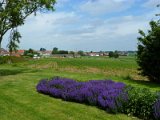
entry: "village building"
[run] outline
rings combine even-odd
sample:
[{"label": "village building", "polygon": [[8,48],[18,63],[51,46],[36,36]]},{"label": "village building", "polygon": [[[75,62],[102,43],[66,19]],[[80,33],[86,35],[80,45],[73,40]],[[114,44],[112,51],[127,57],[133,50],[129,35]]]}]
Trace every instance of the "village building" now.
[{"label": "village building", "polygon": [[18,50],[15,52],[13,52],[9,55],[19,57],[24,55],[24,51],[26,50]]},{"label": "village building", "polygon": [[6,50],[2,48],[1,48],[0,52],[0,56],[9,56],[9,52]]},{"label": "village building", "polygon": [[52,53],[52,51],[37,51],[37,54],[38,52],[40,56],[45,58],[50,57],[51,57]]}]

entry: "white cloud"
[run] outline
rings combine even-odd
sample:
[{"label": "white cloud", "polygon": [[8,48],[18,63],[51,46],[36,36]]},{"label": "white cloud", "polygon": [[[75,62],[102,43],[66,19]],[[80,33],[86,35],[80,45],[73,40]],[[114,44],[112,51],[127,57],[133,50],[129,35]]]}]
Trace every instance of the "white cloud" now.
[{"label": "white cloud", "polygon": [[[19,28],[21,33],[22,33],[22,37],[20,46],[22,49],[26,49],[30,48],[39,49],[40,47],[44,47],[48,49],[52,49],[54,47],[58,47],[59,49],[74,50],[89,50],[87,51],[95,50],[99,51],[100,50],[135,50],[136,46],[138,33],[138,29],[146,30],[148,27],[148,23],[152,18],[155,12],[151,11],[147,13],[139,15],[131,15],[133,14],[122,15],[115,17],[108,17],[104,16],[103,18],[95,16],[94,17],[89,15],[87,16],[81,13],[76,11],[68,12],[67,11],[59,12],[55,11],[54,13],[38,13],[37,16],[30,16],[26,21],[25,25]],[[132,4],[131,0],[130,1],[126,0],[94,0],[90,1],[84,3],[82,9],[85,5],[89,5],[88,6],[87,12],[95,13],[98,15],[104,13],[108,13],[114,11],[114,12],[121,11],[128,8]],[[6,46],[7,40],[3,44],[3,46]],[[131,4],[123,4],[128,2]],[[95,9],[93,8],[95,4]]]},{"label": "white cloud", "polygon": [[118,12],[128,9],[133,4],[133,0],[96,0],[92,1],[94,0],[90,0],[86,2],[81,5],[80,9],[83,11],[88,13],[92,15],[100,15],[108,13]]},{"label": "white cloud", "polygon": [[160,4],[160,0],[149,0],[142,5],[143,7],[152,8],[156,8],[157,5]]},{"label": "white cloud", "polygon": [[[43,45],[46,47],[51,47],[51,43],[53,45],[52,43],[55,43],[55,39],[57,40],[61,39],[61,36],[65,37],[62,35],[62,31],[66,30],[69,26],[70,28],[72,24],[76,23],[77,20],[78,22],[79,17],[74,14],[76,13],[72,12],[71,13],[63,12],[58,12],[56,13],[43,13],[43,14],[38,13],[37,16],[30,16],[26,21],[25,25],[24,25],[21,27],[19,29],[22,34],[21,47],[27,49],[31,47],[31,48],[35,48],[38,49],[38,47],[42,47]],[[28,46],[30,47],[25,47]]]},{"label": "white cloud", "polygon": [[148,17],[144,16],[126,16],[118,17],[107,19],[90,18],[86,19],[85,17],[79,16],[75,13],[73,12],[69,13],[65,12],[56,12],[58,13],[39,14],[36,16],[32,16],[27,20],[25,25],[20,28],[21,34],[22,32],[21,48],[26,48],[24,49],[32,48],[39,49],[40,47],[44,47],[48,49],[51,49],[56,46],[57,47],[61,49],[76,50],[81,50],[79,49],[86,50],[113,50],[111,49],[123,50],[125,45],[126,50],[130,48],[131,50],[135,49],[136,44],[137,40],[136,39],[138,34],[138,30],[139,28],[144,29],[146,29],[149,19]]},{"label": "white cloud", "polygon": [[62,7],[71,0],[57,0],[56,4],[57,2],[56,7]]}]

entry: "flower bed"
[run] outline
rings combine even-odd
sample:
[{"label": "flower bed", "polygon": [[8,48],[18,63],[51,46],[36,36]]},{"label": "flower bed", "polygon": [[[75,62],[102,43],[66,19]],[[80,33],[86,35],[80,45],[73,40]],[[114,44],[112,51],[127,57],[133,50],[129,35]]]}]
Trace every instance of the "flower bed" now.
[{"label": "flower bed", "polygon": [[158,94],[157,93],[153,93],[147,89],[139,89],[128,86],[123,83],[119,82],[114,82],[110,80],[91,80],[87,82],[78,82],[70,79],[64,78],[56,77],[50,80],[41,80],[36,87],[38,92],[52,96],[57,98],[61,98],[64,100],[69,101],[73,101],[81,103],[85,103],[98,106],[103,109],[109,112],[114,113],[124,113],[132,115],[139,117],[143,119],[160,119],[160,99]]}]

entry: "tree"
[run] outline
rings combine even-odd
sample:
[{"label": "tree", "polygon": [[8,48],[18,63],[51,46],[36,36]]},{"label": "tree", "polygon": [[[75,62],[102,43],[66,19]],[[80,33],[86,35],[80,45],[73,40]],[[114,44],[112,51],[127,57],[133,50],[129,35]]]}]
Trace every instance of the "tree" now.
[{"label": "tree", "polygon": [[34,50],[30,48],[29,48],[28,52],[32,54],[34,53]]},{"label": "tree", "polygon": [[84,56],[84,52],[81,50],[79,52],[78,50],[78,54],[81,56]]},{"label": "tree", "polygon": [[[160,13],[159,13],[157,14],[156,15],[156,16],[160,16]],[[160,4],[158,4],[157,7],[160,7]],[[160,21],[160,20],[159,19],[159,21]]]},{"label": "tree", "polygon": [[70,51],[69,54],[75,55],[75,52],[74,51]]},{"label": "tree", "polygon": [[18,46],[19,48],[18,43],[20,43],[19,38],[21,38],[21,37],[20,33],[16,30],[13,29],[11,32],[10,37],[10,41],[8,45],[9,51],[11,56],[12,52],[17,52],[17,50]]},{"label": "tree", "polygon": [[11,32],[17,30],[17,27],[23,25],[25,21],[26,18],[33,13],[37,14],[36,13],[37,11],[52,10],[54,10],[54,6],[53,5],[55,4],[55,0],[0,0],[0,47],[1,49],[1,44],[4,36],[7,32],[11,30]]},{"label": "tree", "polygon": [[44,48],[40,48],[40,51],[46,51],[46,49]]},{"label": "tree", "polygon": [[61,50],[57,52],[59,53],[57,54],[68,54],[68,51],[63,50]]},{"label": "tree", "polygon": [[115,51],[114,54],[114,58],[118,58],[119,56],[118,51]]},{"label": "tree", "polygon": [[112,58],[112,57],[117,58],[119,57],[118,51],[112,52],[114,51],[110,51],[109,53],[109,57]]},{"label": "tree", "polygon": [[52,51],[52,54],[58,54],[58,48],[56,47],[54,47]]},{"label": "tree", "polygon": [[35,54],[38,55],[40,54],[38,53],[32,49],[30,48],[29,50],[25,50],[24,52],[24,56],[26,56],[33,57]]},{"label": "tree", "polygon": [[114,52],[112,51],[109,52],[109,57],[113,57],[114,56]]},{"label": "tree", "polygon": [[141,37],[138,38],[138,47],[137,56],[137,60],[139,67],[139,69],[142,75],[146,76],[150,79],[149,80],[160,83],[160,21],[151,21],[150,24],[150,30],[146,33],[141,30],[139,30]]}]

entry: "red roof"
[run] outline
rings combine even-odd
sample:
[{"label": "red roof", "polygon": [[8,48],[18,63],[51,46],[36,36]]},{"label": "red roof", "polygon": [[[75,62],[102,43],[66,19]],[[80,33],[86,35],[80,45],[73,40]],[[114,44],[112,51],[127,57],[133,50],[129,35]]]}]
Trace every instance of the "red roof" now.
[{"label": "red roof", "polygon": [[18,50],[17,53],[22,53],[23,55],[24,51],[25,50]]}]

